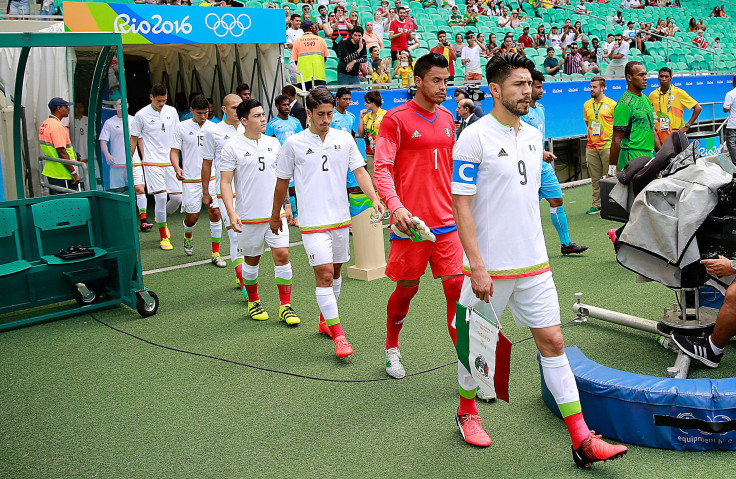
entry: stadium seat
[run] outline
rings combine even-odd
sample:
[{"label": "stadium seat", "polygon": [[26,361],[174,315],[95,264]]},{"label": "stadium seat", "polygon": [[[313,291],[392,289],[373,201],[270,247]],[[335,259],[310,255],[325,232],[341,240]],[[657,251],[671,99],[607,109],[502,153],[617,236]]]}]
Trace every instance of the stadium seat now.
[{"label": "stadium seat", "polygon": [[30,263],[22,259],[22,253],[18,231],[18,227],[17,214],[15,208],[0,208],[0,249],[0,277],[20,272],[28,269],[32,266]]}]

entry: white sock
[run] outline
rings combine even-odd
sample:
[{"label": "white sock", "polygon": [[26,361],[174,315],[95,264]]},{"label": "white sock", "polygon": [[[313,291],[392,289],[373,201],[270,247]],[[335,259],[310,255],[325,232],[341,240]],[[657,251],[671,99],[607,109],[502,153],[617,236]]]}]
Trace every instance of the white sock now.
[{"label": "white sock", "polygon": [[210,222],[210,228],[211,236],[212,238],[221,239],[222,233],[222,224],[221,220],[216,222]]},{"label": "white sock", "polygon": [[185,233],[192,233],[194,229],[194,225],[190,226],[186,225],[186,222],[184,221],[181,223],[183,224],[183,228]]},{"label": "white sock", "polygon": [[145,194],[136,194],[136,201],[137,207],[139,210],[148,208],[147,207],[147,200]]},{"label": "white sock", "polygon": [[231,261],[234,261],[237,256],[237,237],[238,233],[231,228],[227,230],[229,239],[230,257]]},{"label": "white sock", "polygon": [[167,214],[171,214],[177,211],[180,207],[182,203],[182,194],[173,194],[169,196],[169,199],[166,205],[166,210]]},{"label": "white sock", "polygon": [[340,278],[334,278],[332,287],[336,302],[339,298],[341,289],[342,280],[342,276],[338,277]]},{"label": "white sock", "polygon": [[165,192],[154,194],[155,206],[155,210],[154,208],[156,222],[160,224],[167,222],[167,208],[166,210],[167,193]]},{"label": "white sock", "polygon": [[332,287],[316,287],[316,297],[319,309],[326,321],[339,317],[337,304]]},{"label": "white sock", "polygon": [[255,281],[258,279],[259,271],[259,265],[252,266],[247,264],[248,263],[243,263],[242,272],[244,281]]},{"label": "white sock", "polygon": [[275,278],[286,280],[291,280],[293,275],[292,272],[292,268],[290,263],[283,265],[275,265],[274,270]]},{"label": "white sock", "polygon": [[567,356],[563,352],[563,355],[555,357],[546,357],[542,356],[540,360],[544,375],[544,379],[548,389],[552,394],[557,404],[564,404],[579,401],[579,395],[574,375],[571,370]]},{"label": "white sock", "polygon": [[723,348],[719,348],[713,344],[711,337],[709,335],[709,338],[708,338],[710,346],[712,350],[715,354],[719,355],[723,353]]}]

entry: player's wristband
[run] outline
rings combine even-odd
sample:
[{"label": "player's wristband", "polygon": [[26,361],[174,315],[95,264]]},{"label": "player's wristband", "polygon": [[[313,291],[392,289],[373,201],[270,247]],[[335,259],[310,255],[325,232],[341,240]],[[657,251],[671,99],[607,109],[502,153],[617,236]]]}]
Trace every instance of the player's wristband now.
[{"label": "player's wristband", "polygon": [[616,172],[616,166],[614,165],[609,165],[608,174],[610,176],[614,176]]}]

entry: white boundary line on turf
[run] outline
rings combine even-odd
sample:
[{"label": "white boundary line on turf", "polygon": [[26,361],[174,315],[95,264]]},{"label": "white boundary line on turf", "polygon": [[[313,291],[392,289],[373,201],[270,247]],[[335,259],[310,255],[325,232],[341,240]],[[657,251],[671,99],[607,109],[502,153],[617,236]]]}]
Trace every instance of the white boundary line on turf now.
[{"label": "white boundary line on turf", "polygon": [[[161,268],[145,271],[143,273],[144,277],[146,275],[164,272],[196,266],[210,263],[209,259],[182,264]],[[289,247],[297,246],[303,244],[302,240],[297,242],[291,243],[290,242]],[[223,259],[230,259],[229,255],[223,257]],[[265,253],[271,250],[270,248],[266,248]]]}]

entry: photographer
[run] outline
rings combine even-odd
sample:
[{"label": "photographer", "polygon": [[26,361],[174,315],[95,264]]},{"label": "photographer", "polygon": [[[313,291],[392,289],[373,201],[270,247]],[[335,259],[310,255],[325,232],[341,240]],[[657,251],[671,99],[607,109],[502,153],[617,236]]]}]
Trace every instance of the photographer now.
[{"label": "photographer", "polygon": [[437,33],[438,44],[429,51],[432,53],[437,53],[442,55],[448,60],[449,66],[450,79],[454,79],[455,72],[454,63],[456,61],[457,57],[455,49],[447,42],[446,32],[440,29]]},{"label": "photographer", "polygon": [[[708,337],[685,336],[674,333],[672,339],[682,352],[711,368],[716,368],[723,356],[723,350],[728,342],[736,333],[736,283],[733,283],[727,288],[723,303],[718,314],[713,333]],[[710,276],[725,277],[736,274],[736,260],[729,259],[719,255],[718,259],[702,260],[701,262]]]}]

